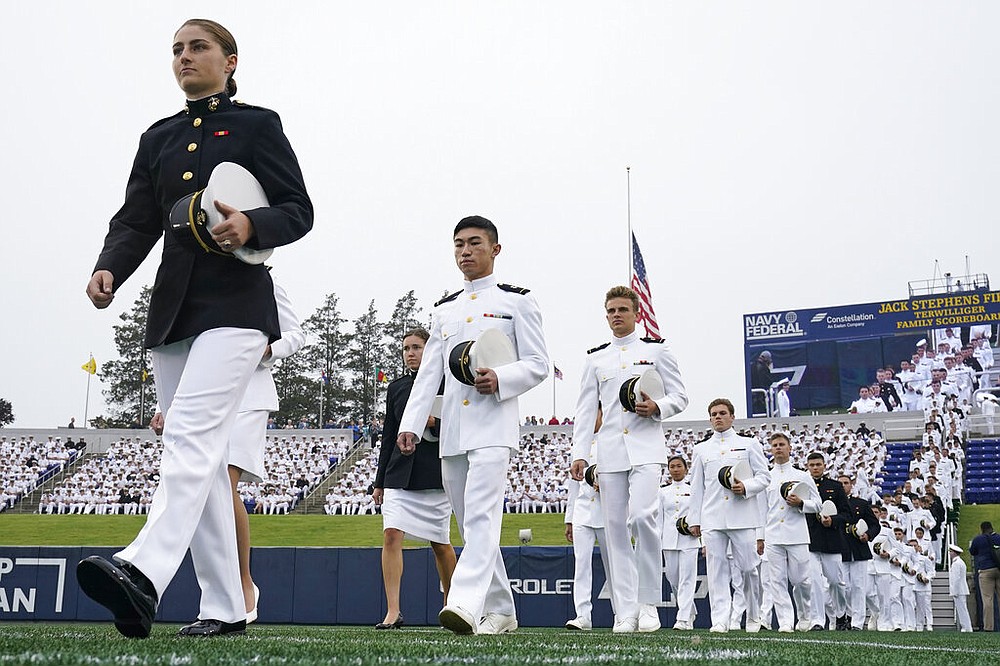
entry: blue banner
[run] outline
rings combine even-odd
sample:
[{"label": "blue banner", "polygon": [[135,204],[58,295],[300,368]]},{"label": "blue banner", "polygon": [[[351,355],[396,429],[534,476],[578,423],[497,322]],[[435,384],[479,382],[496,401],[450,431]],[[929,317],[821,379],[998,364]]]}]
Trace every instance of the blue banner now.
[{"label": "blue banner", "polygon": [[[259,621],[263,623],[373,625],[383,619],[386,608],[381,572],[381,551],[377,548],[253,548],[250,562],[260,592]],[[0,620],[109,621],[110,613],[81,592],[76,581],[76,564],[81,558],[96,554],[110,558],[118,549],[85,547],[0,547]],[[511,547],[502,549],[515,600],[519,625],[559,627],[575,616],[573,601],[573,555],[571,547]],[[401,611],[408,625],[436,625],[443,599],[431,549],[404,549],[404,573],[401,588]],[[200,592],[191,562],[187,556],[161,600],[156,616],[157,622],[188,623],[197,619]],[[606,579],[598,550],[593,555],[593,626],[609,627],[614,623],[609,600],[596,598]],[[704,559],[699,561],[699,578],[696,591],[697,627],[710,627]],[[663,599],[659,609],[662,626],[672,626],[677,606],[664,578]]]}]

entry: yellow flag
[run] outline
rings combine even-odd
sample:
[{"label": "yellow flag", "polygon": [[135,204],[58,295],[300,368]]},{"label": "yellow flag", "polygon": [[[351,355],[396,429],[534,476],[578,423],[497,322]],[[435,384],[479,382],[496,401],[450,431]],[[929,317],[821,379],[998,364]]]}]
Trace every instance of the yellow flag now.
[{"label": "yellow flag", "polygon": [[87,362],[81,366],[82,369],[92,375],[96,374],[97,369],[97,365],[95,360],[92,355],[88,362]]},{"label": "yellow flag", "polygon": [[141,381],[144,382],[147,380],[148,376],[147,370],[143,368],[141,376]]}]

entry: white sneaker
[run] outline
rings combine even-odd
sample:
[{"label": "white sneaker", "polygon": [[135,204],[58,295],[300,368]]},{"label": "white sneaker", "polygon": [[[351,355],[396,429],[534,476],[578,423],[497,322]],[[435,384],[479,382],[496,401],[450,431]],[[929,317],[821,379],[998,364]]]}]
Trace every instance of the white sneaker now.
[{"label": "white sneaker", "polygon": [[691,623],[687,621],[681,620],[677,620],[671,629],[675,630],[684,631],[689,631],[693,628]]},{"label": "white sneaker", "polygon": [[458,606],[446,606],[439,612],[439,620],[442,626],[456,634],[463,635],[475,634],[477,631],[477,624],[471,613]]},{"label": "white sneaker", "polygon": [[568,630],[591,631],[592,627],[592,623],[590,619],[582,617],[577,617],[565,623],[565,628]]},{"label": "white sneaker", "polygon": [[479,624],[478,629],[478,634],[502,634],[514,632],[518,627],[516,616],[497,613],[488,613]]},{"label": "white sneaker", "polygon": [[648,604],[642,604],[640,608],[637,625],[639,632],[648,633],[654,632],[660,629],[661,625],[657,609],[655,606]]},{"label": "white sneaker", "polygon": [[729,629],[727,625],[714,625],[709,629],[710,633],[728,633]]},{"label": "white sneaker", "polygon": [[616,617],[612,630],[613,633],[635,633],[638,629],[638,618],[634,617],[626,617],[618,618]]}]

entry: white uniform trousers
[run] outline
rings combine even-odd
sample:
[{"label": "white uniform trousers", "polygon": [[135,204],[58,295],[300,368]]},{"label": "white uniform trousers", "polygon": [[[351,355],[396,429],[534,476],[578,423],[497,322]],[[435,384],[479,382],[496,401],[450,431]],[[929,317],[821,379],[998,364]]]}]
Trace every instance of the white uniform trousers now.
[{"label": "white uniform trousers", "polygon": [[773,608],[773,599],[771,583],[771,571],[767,556],[766,549],[765,554],[761,559],[757,569],[759,573],[761,588],[761,613],[760,613],[762,624],[766,627],[771,627],[771,620]]},{"label": "white uniform trousers", "polygon": [[846,585],[847,603],[847,614],[851,619],[851,626],[857,629],[863,629],[866,616],[866,600],[868,593],[870,561],[851,561],[842,563]]},{"label": "white uniform trousers", "polygon": [[[574,524],[573,529],[574,574],[573,589],[574,606],[577,618],[591,619],[593,605],[592,600],[593,571],[592,560],[594,543],[597,542],[606,577],[610,582],[610,571],[607,553],[607,547],[604,529],[582,525]],[[609,585],[609,590],[614,586]]]},{"label": "white uniform trousers", "polygon": [[968,595],[957,595],[952,598],[954,603],[957,627],[962,632],[973,632],[971,619],[968,607]]},{"label": "white uniform trousers", "polygon": [[507,478],[511,448],[497,446],[471,450],[464,454],[442,457],[442,479],[445,490],[452,505],[464,546],[452,577],[448,604],[460,607],[468,612],[477,620],[489,612],[515,616],[514,600],[499,545],[502,519],[504,491]]},{"label": "white uniform trousers", "polygon": [[916,627],[919,632],[925,629],[929,631],[933,630],[933,617],[931,607],[931,588],[921,590],[915,590],[916,614]]},{"label": "white uniform trousers", "polygon": [[879,589],[879,598],[880,608],[877,629],[881,631],[891,631],[902,628],[902,581],[891,574],[878,574],[877,578]]},{"label": "white uniform trousers", "polygon": [[[662,466],[657,464],[635,466],[628,472],[600,472],[600,481],[609,563],[612,574],[612,594],[616,614],[623,618],[637,618],[640,604],[659,604],[662,600],[662,571],[659,528],[657,523],[659,482]],[[633,535],[635,539],[634,549],[632,543]]]},{"label": "white uniform trousers", "polygon": [[878,585],[878,576],[875,571],[875,566],[873,561],[868,561],[867,573],[866,602],[867,609],[871,617],[869,629],[875,628],[881,609],[880,599]]},{"label": "white uniform trousers", "polygon": [[915,630],[917,621],[916,610],[916,598],[914,585],[908,582],[904,581],[902,585],[901,599],[903,619],[903,629],[907,631],[911,631]]},{"label": "white uniform trousers", "polygon": [[748,612],[748,621],[759,621],[760,605],[759,576],[755,575],[758,558],[756,550],[756,530],[752,528],[726,530],[708,530],[703,532],[702,536],[706,551],[708,586],[710,601],[712,626],[728,627],[732,610],[732,599],[730,591],[732,580],[727,552],[727,548],[731,546],[734,566],[742,573],[742,584]]},{"label": "white uniform trousers", "polygon": [[697,578],[698,548],[684,550],[663,550],[664,571],[677,605],[676,621],[693,623],[696,615],[694,600]]},{"label": "white uniform trousers", "polygon": [[[801,608],[811,609],[810,569],[811,561],[808,544],[783,545],[765,542],[765,551],[770,573],[770,591],[779,629],[791,629],[795,626],[793,605],[788,589],[789,582],[801,597]],[[811,621],[815,618],[801,617]]]},{"label": "white uniform trousers", "polygon": [[814,600],[812,605],[820,619],[825,615],[833,621],[845,614],[847,607],[842,556],[838,553],[826,553],[812,552],[814,563],[814,574],[819,574],[819,579],[814,581],[812,593],[816,596],[818,590],[820,595],[818,599]]},{"label": "white uniform trousers", "polygon": [[267,343],[267,336],[258,330],[219,327],[185,340],[151,350],[160,411],[165,415],[159,486],[155,492],[145,525],[132,543],[116,555],[144,572],[161,597],[190,547],[202,596],[199,617],[232,623],[244,620],[246,613],[239,571],[231,487],[227,470],[229,437],[236,415],[252,373],[258,365]]}]

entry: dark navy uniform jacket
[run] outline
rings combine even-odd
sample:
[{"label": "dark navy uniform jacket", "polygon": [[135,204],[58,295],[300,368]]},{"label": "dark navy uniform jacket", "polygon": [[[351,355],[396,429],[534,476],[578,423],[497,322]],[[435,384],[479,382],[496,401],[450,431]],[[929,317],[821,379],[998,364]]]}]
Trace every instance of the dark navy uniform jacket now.
[{"label": "dark navy uniform jacket", "polygon": [[414,375],[406,375],[393,381],[387,389],[385,424],[383,434],[376,477],[373,486],[377,488],[399,488],[411,490],[443,489],[438,442],[422,439],[412,455],[403,455],[397,445],[399,424],[406,406],[414,381]]},{"label": "dark navy uniform jacket", "polygon": [[841,483],[824,476],[816,481],[821,503],[828,500],[832,501],[837,507],[838,513],[831,516],[832,522],[830,527],[824,527],[816,515],[810,514],[806,515],[810,536],[809,552],[829,553],[836,553],[846,557],[847,545],[845,537],[845,528],[851,517],[851,511],[847,496]]},{"label": "dark navy uniform jacket", "polygon": [[281,336],[271,280],[265,265],[248,265],[233,257],[219,255],[179,243],[167,220],[174,202],[206,186],[214,167],[224,161],[239,163],[258,178],[271,206],[243,212],[251,219],[256,234],[246,244],[252,249],[267,249],[291,243],[312,229],[313,210],[295,154],[284,134],[276,112],[232,101],[223,93],[187,104],[184,111],[155,123],[141,137],[122,208],[114,216],[94,271],[105,269],[113,273],[116,290],[131,276],[163,234],[163,253],[151,295],[145,341],[146,348],[176,342],[214,328],[231,327],[255,329],[264,332],[272,343]]},{"label": "dark navy uniform jacket", "polygon": [[[881,526],[873,511],[870,503],[864,499],[853,497],[847,497],[851,513],[851,518],[845,526],[844,540],[847,546],[844,557],[844,561],[866,561],[872,559],[872,553],[869,545],[881,531]],[[863,519],[867,526],[868,542],[862,542],[852,534],[846,531],[846,528],[853,524],[856,524],[859,519]]]}]

